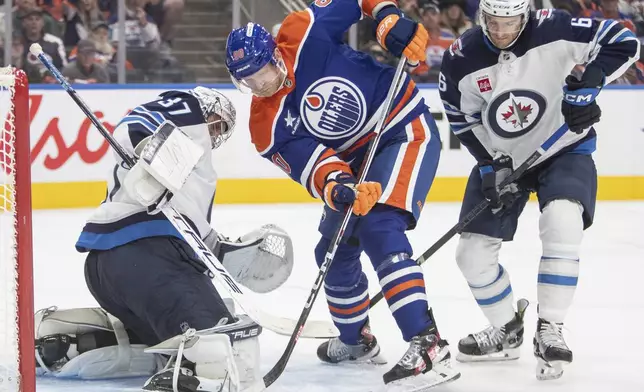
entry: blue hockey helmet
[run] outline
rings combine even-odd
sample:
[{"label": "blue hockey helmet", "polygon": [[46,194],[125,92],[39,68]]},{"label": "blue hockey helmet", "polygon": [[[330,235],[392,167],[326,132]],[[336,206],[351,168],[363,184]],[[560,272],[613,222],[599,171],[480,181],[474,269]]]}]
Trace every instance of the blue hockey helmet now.
[{"label": "blue hockey helmet", "polygon": [[272,36],[263,26],[253,23],[248,23],[245,27],[234,29],[227,38],[226,51],[226,65],[234,84],[243,92],[250,92],[259,96],[271,96],[280,89],[286,77],[286,68],[276,44]]}]

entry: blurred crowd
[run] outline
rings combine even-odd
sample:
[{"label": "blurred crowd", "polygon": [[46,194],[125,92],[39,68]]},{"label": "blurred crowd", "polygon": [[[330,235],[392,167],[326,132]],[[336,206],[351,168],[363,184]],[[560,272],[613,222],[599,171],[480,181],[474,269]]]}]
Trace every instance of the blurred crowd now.
[{"label": "blurred crowd", "polygon": [[[470,28],[478,24],[478,0],[399,0],[399,5],[405,14],[423,24],[429,33],[430,39],[427,48],[427,61],[416,69],[413,75],[418,83],[437,83],[443,52],[450,46],[452,42]],[[532,0],[532,9],[552,8],[562,10],[576,17],[583,17],[599,19],[614,19],[633,31],[640,37],[640,41],[644,43],[644,0]],[[360,22],[359,35],[363,43],[360,49],[369,53],[380,61],[395,65],[395,60],[388,55],[373,38],[373,22],[367,19]],[[613,83],[628,85],[644,84],[644,58],[642,58],[621,77]],[[583,64],[579,64],[573,72],[583,73]]]},{"label": "blurred crowd", "polygon": [[[119,39],[117,0],[0,0],[4,11],[4,1],[12,1],[11,65],[24,69],[31,83],[51,83],[55,82],[36,58],[29,53],[29,46],[36,41],[68,79],[77,83],[113,83],[117,81],[117,50]],[[173,55],[173,41],[187,0],[125,0],[125,61],[127,82],[166,83],[194,82],[194,76]],[[405,14],[423,24],[431,36],[427,48],[427,60],[413,71],[413,76],[418,83],[437,83],[443,53],[457,37],[478,23],[478,0],[398,0],[399,5]],[[554,8],[567,12],[575,17],[606,18],[615,19],[634,32],[644,43],[644,0],[531,0],[533,9]],[[394,64],[395,60],[373,39],[375,26],[372,20],[365,18],[358,25],[359,49],[369,53],[381,62]],[[644,83],[644,58],[613,83],[631,85]],[[5,23],[0,26],[0,61],[4,64],[4,49]],[[575,68],[574,72],[583,72],[583,63]],[[273,27],[276,34],[279,25]],[[5,18],[1,10],[0,17]]]},{"label": "blurred crowd", "polygon": [[[31,43],[39,43],[52,61],[70,81],[77,83],[112,83],[117,81],[117,50],[119,39],[117,0],[14,0],[12,11],[11,65],[25,70],[31,83],[55,83],[54,79],[34,56],[29,53]],[[184,70],[172,53],[172,43],[184,6],[184,0],[125,0],[125,28],[126,76],[128,82],[183,82]],[[4,64],[4,50],[5,22],[0,28],[0,59]]]}]

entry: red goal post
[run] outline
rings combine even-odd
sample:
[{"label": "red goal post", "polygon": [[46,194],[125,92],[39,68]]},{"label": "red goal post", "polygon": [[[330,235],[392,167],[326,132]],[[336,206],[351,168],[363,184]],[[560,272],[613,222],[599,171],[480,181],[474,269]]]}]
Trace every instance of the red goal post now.
[{"label": "red goal post", "polygon": [[0,149],[1,182],[0,187],[0,281],[0,339],[0,391],[35,392],[34,304],[32,248],[30,134],[29,129],[29,93],[27,77],[24,71],[10,67],[0,67],[0,112],[3,122]]}]

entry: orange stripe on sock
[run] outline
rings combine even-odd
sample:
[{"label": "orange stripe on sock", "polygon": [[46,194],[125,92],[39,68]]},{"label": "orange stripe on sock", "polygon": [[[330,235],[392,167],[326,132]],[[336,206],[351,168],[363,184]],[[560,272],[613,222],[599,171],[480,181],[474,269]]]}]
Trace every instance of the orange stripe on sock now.
[{"label": "orange stripe on sock", "polygon": [[367,297],[364,302],[360,303],[360,304],[348,309],[342,309],[329,305],[329,309],[333,312],[339,314],[346,315],[350,315],[358,312],[368,307],[370,303],[370,299]]},{"label": "orange stripe on sock", "polygon": [[415,287],[424,287],[424,279],[416,279],[412,280],[402,283],[401,283],[386,291],[385,298],[388,300],[395,295],[405,290]]}]

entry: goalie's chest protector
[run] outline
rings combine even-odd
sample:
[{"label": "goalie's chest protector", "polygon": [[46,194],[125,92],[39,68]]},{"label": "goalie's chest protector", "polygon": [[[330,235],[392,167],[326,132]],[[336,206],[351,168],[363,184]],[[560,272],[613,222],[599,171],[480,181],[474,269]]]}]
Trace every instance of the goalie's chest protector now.
[{"label": "goalie's chest protector", "polygon": [[[135,146],[152,133],[165,121],[171,121],[195,142],[201,146],[205,152],[179,192],[173,196],[172,203],[203,239],[210,230],[210,217],[215,193],[217,177],[212,160],[210,136],[198,101],[194,96],[180,91],[169,91],[161,95],[157,100],[138,106],[122,119],[115,130],[114,137],[132,156]],[[145,208],[129,196],[124,186],[124,178],[128,171],[116,154],[117,163],[112,167],[109,178],[106,198],[88,220],[76,244],[78,251],[87,251],[93,249],[109,249],[141,238],[168,235],[183,238],[162,213],[152,215],[148,214]]]}]

